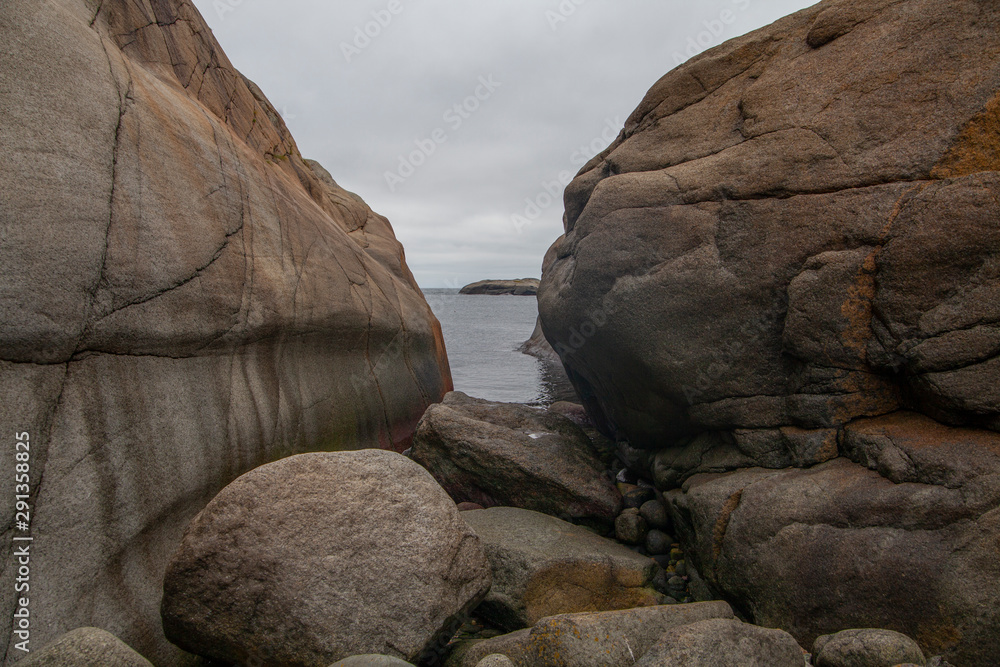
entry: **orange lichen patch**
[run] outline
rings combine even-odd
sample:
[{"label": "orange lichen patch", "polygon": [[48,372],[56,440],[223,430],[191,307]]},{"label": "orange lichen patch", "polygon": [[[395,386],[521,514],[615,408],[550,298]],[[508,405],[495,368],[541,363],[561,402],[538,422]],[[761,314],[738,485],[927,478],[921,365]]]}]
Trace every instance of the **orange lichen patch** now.
[{"label": "orange lichen patch", "polygon": [[880,233],[878,246],[868,255],[858,271],[855,283],[848,291],[848,295],[841,307],[841,314],[848,323],[840,336],[845,348],[852,351],[864,362],[867,358],[867,345],[872,336],[871,325],[873,313],[873,303],[876,291],[876,276],[878,268],[878,259],[893,227],[912,195],[921,193],[929,184],[923,183],[907,190],[896,203]]},{"label": "orange lichen patch", "polygon": [[542,618],[567,613],[611,611],[658,605],[658,596],[652,588],[645,587],[645,580],[635,581],[633,586],[623,586],[620,576],[605,564],[596,563],[586,564],[575,563],[554,566],[532,578],[524,597],[527,616],[532,625]]},{"label": "orange lichen patch", "polygon": [[832,413],[835,424],[846,423],[863,416],[872,416],[891,413],[899,409],[902,400],[898,386],[890,379],[868,373],[855,372],[850,374],[836,384],[837,388],[845,393],[832,399]]},{"label": "orange lichen patch", "polygon": [[944,157],[932,170],[931,176],[935,178],[955,178],[985,171],[1000,171],[1000,93],[987,104],[985,109],[971,120],[959,136],[956,142]]},{"label": "orange lichen patch", "polygon": [[941,619],[937,622],[922,623],[919,627],[915,638],[927,655],[939,655],[945,653],[959,644],[962,638],[962,632],[949,620]]},{"label": "orange lichen patch", "polygon": [[737,492],[733,493],[723,506],[717,519],[713,532],[713,557],[716,561],[721,554],[724,540],[732,515],[739,506],[744,490],[740,488]]}]

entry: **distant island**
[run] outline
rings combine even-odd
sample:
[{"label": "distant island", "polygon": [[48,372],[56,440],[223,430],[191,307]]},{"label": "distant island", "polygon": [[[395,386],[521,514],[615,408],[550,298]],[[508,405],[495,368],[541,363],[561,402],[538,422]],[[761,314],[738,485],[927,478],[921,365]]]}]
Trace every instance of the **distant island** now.
[{"label": "distant island", "polygon": [[537,295],[540,279],[526,278],[513,280],[485,280],[473,283],[462,288],[459,294],[470,295],[504,295],[533,296]]}]

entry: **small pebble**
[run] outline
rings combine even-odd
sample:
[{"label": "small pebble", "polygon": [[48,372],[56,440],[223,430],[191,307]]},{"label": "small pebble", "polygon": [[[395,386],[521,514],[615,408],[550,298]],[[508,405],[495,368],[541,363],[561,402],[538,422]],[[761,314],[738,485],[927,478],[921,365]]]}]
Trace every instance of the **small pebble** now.
[{"label": "small pebble", "polygon": [[682,560],[678,561],[674,567],[675,573],[678,576],[683,577],[687,576],[687,568],[686,561]]}]

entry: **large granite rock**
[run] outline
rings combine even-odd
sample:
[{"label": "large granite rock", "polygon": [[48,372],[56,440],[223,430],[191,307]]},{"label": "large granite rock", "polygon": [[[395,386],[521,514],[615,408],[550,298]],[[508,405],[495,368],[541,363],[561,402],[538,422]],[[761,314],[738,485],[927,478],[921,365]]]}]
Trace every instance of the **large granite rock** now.
[{"label": "large granite rock", "polygon": [[504,506],[528,509],[566,518],[585,519],[611,524],[621,508],[621,496],[587,435],[567,418],[553,413],[515,404],[498,403],[472,398],[460,392],[452,392],[440,403],[430,407],[419,423],[414,440],[411,457],[429,470],[456,502],[473,502],[485,507]]},{"label": "large granite rock", "polygon": [[[0,237],[0,429],[31,434],[34,549],[31,587],[34,619],[32,640],[42,644],[78,626],[99,624],[162,665],[180,659],[161,633],[158,611],[163,570],[188,521],[227,483],[258,465],[298,452],[378,446],[404,449],[423,411],[451,387],[440,329],[414,282],[388,222],[334,182],[321,167],[304,160],[280,118],[261,92],[234,69],[192,3],[180,1],[52,0],[0,4]],[[0,616],[13,613],[13,568],[7,559],[0,580]],[[13,455],[0,461],[0,477],[13,480]],[[3,502],[0,523],[12,525],[14,504]],[[9,641],[9,624],[0,630],[0,645]]]},{"label": "large granite rock", "polygon": [[683,546],[707,581],[745,614],[764,625],[785,627],[806,646],[819,634],[859,627],[888,627],[914,636],[928,655],[942,653],[960,665],[998,664],[1000,568],[994,555],[1000,534],[995,432],[1000,429],[1000,112],[1000,5],[974,0],[829,0],[706,52],[657,81],[612,146],[586,166],[566,191],[565,236],[556,242],[538,294],[542,326],[596,424],[632,446],[622,453],[631,468],[670,492]]},{"label": "large granite rock", "polygon": [[1000,5],[974,0],[829,0],[704,53],[663,77],[649,92],[612,146],[589,163],[566,190],[565,238],[559,240],[538,292],[543,328],[595,418],[638,448],[655,448],[706,432],[780,428],[827,429],[857,418],[894,412],[902,402],[950,423],[1000,428],[1000,280],[1000,226]]},{"label": "large granite rock", "polygon": [[491,586],[490,565],[477,538],[449,498],[424,469],[396,453],[375,450],[357,452],[304,454],[258,468],[226,487],[194,520],[168,569],[164,586],[163,619],[168,638],[193,653],[235,664],[296,665],[322,667],[351,656],[377,654],[413,661],[445,644],[456,629],[455,622],[479,603]]},{"label": "large granite rock", "polygon": [[852,628],[884,627],[914,637],[927,655],[943,655],[953,663],[973,667],[1000,664],[1000,474],[1000,433],[945,427],[920,416],[903,414],[861,421],[845,428],[846,445],[862,466],[843,457],[808,470],[750,470],[693,476],[682,489],[666,493],[687,556],[694,559],[702,576],[741,611],[761,625],[786,628],[804,646],[811,646],[817,636]]},{"label": "large granite rock", "polygon": [[532,626],[543,617],[576,612],[606,611],[656,605],[661,598],[650,586],[654,571],[653,561],[586,529],[540,513],[520,509],[504,507],[463,512],[462,516],[481,539],[493,573],[493,586],[476,613],[499,627],[511,630]]}]

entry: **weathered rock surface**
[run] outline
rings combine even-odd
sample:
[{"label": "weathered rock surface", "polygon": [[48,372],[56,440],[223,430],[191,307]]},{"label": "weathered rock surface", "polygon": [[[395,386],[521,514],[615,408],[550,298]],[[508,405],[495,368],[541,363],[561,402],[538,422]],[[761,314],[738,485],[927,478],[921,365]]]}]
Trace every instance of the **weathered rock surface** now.
[{"label": "weathered rock surface", "polygon": [[845,429],[846,447],[864,466],[842,457],[809,470],[778,471],[759,469],[692,477],[682,489],[667,493],[675,523],[689,556],[695,559],[704,578],[758,624],[785,628],[806,647],[818,636],[850,628],[885,627],[914,637],[927,655],[943,655],[956,665],[985,666],[1000,663],[1000,562],[997,558],[1000,526],[1000,433],[947,427],[915,414],[901,414],[856,422]]},{"label": "weathered rock surface", "polygon": [[440,403],[430,407],[419,423],[410,456],[429,470],[456,502],[473,502],[488,508],[496,506],[519,507],[559,516],[593,519],[610,523],[621,509],[621,496],[605,472],[605,468],[587,435],[565,417],[519,405],[492,402],[471,398],[460,392],[452,392]]},{"label": "weathered rock surface", "polygon": [[494,585],[476,613],[499,627],[514,630],[534,625],[539,619],[559,614],[592,611],[605,611],[655,605],[660,596],[649,586],[654,573],[654,562],[615,542],[604,538],[586,529],[538,512],[504,507],[467,512],[461,514],[479,537],[492,567]]},{"label": "weathered rock surface", "polygon": [[26,667],[153,667],[151,663],[115,636],[103,630],[95,628],[78,628],[62,636],[40,649],[34,649],[16,664]]},{"label": "weathered rock surface", "polygon": [[536,296],[540,282],[538,279],[527,278],[511,280],[485,280],[467,285],[460,290],[461,295],[501,295]]},{"label": "weathered rock surface", "polygon": [[925,665],[926,659],[917,643],[909,637],[893,631],[878,629],[855,629],[840,632],[836,634],[819,637],[813,646],[813,664],[817,667],[894,667],[901,664]]},{"label": "weathered rock surface", "polygon": [[[543,327],[595,419],[638,447],[659,449],[674,441],[711,432],[797,427],[813,431],[834,428],[854,418],[891,413],[903,403],[949,423],[1000,428],[1000,226],[1000,5],[972,0],[944,4],[930,0],[828,0],[694,58],[656,82],[610,148],[590,162],[566,190],[565,234],[544,274],[538,297]],[[774,438],[762,454],[782,446]]]},{"label": "weathered rock surface", "polygon": [[802,667],[805,661],[803,650],[788,633],[747,624],[736,620],[713,619],[693,623],[668,630],[640,661],[634,663],[636,667],[685,667],[689,666],[734,667]]},{"label": "weathered rock surface", "polygon": [[368,655],[352,656],[339,661],[329,667],[413,667],[411,663],[399,659],[394,657],[373,654]]},{"label": "weathered rock surface", "polygon": [[236,664],[258,661],[263,664],[328,667],[333,661],[356,655],[379,654],[415,662],[425,649],[436,648],[454,632],[454,621],[477,605],[491,585],[490,567],[479,541],[448,497],[426,471],[404,457],[389,451],[370,451],[300,455],[258,468],[226,487],[194,520],[168,569],[164,586],[163,617],[167,637],[190,652]]},{"label": "weathered rock surface", "polygon": [[733,619],[732,609],[725,602],[708,602],[685,605],[660,606],[600,613],[559,615],[539,621],[531,630],[524,655],[523,664],[557,667],[630,667],[653,647],[666,632],[676,627],[710,619]]},{"label": "weathered rock surface", "polygon": [[[31,434],[34,635],[40,645],[73,628],[100,623],[159,664],[181,659],[161,634],[158,612],[163,571],[188,522],[224,485],[256,466],[297,452],[377,446],[403,448],[424,410],[451,387],[440,329],[414,282],[388,222],[302,157],[280,118],[261,92],[234,69],[192,3],[184,1],[54,0],[0,4],[0,183],[0,429]],[[0,582],[0,617],[14,611],[12,569],[5,559]],[[0,476],[13,480],[13,456],[0,463]],[[4,502],[0,522],[11,526],[13,505]],[[9,624],[0,629],[0,645],[8,642]]]}]

